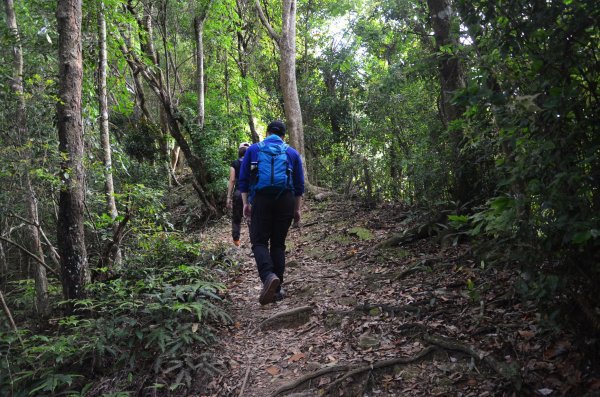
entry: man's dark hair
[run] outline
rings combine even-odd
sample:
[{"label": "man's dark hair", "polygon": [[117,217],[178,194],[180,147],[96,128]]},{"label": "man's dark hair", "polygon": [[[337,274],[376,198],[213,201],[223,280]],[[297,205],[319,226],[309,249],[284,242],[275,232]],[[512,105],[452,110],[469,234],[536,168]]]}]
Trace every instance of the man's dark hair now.
[{"label": "man's dark hair", "polygon": [[286,131],[286,127],[284,123],[280,120],[275,120],[270,123],[267,127],[267,132],[278,135],[278,136],[282,137],[285,135]]},{"label": "man's dark hair", "polygon": [[246,151],[247,151],[248,147],[247,146],[243,146],[238,149],[238,157],[240,158],[244,156]]}]

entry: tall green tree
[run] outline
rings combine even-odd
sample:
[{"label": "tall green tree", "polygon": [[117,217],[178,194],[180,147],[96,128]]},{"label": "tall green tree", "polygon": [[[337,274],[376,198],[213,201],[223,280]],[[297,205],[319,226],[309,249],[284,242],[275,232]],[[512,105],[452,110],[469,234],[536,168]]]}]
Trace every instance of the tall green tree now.
[{"label": "tall green tree", "polygon": [[106,205],[107,212],[114,223],[112,229],[113,233],[112,237],[113,241],[104,265],[111,268],[113,264],[119,265],[122,258],[121,250],[119,246],[118,235],[119,228],[116,220],[118,216],[118,212],[116,204],[113,176],[113,169],[112,152],[109,125],[109,113],[107,87],[108,56],[107,49],[107,32],[104,7],[104,2],[100,0],[98,6],[98,77],[98,97],[100,120],[100,137],[102,149],[104,172],[104,178]]},{"label": "tall green tree", "polygon": [[57,118],[59,141],[59,150],[61,158],[61,179],[57,233],[58,248],[61,260],[63,292],[66,299],[81,299],[85,294],[85,286],[90,278],[84,230],[85,173],[83,161],[84,147],[82,116],[82,95],[83,69],[81,24],[82,18],[82,5],[80,0],[58,0],[56,12],[58,36],[59,86],[57,112]]},{"label": "tall green tree", "polygon": [[205,112],[205,98],[204,69],[204,27],[213,0],[208,0],[203,3],[197,4],[198,10],[194,18],[194,26],[196,42],[196,56],[197,70],[196,72],[198,104],[198,124],[201,130],[204,128]]},{"label": "tall green tree", "polygon": [[272,40],[278,45],[280,59],[279,68],[280,87],[282,91],[286,120],[290,142],[299,152],[303,157],[305,152],[304,143],[304,128],[302,120],[302,112],[299,99],[296,78],[296,22],[297,4],[296,0],[282,0],[281,32],[278,34],[274,29],[263,11],[259,1],[255,0],[255,5],[260,19]]}]

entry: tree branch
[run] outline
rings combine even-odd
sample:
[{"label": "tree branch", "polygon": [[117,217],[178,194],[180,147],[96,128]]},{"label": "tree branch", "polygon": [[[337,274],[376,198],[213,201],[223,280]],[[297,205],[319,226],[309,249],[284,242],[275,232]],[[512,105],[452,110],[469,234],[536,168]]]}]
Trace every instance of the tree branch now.
[{"label": "tree branch", "polygon": [[278,35],[270,24],[265,15],[259,2],[259,0],[255,0],[255,5],[259,18],[260,19],[262,24],[264,25],[268,32],[270,37],[275,41],[279,48],[280,44],[281,37]]},{"label": "tree branch", "polygon": [[0,302],[5,313],[13,330],[17,336],[17,337],[23,347],[23,341],[20,334],[19,335],[18,329],[9,308],[8,307],[4,298],[2,291],[0,291]]},{"label": "tree branch", "polygon": [[22,221],[37,228],[42,237],[50,250],[51,255],[50,256],[52,260],[57,267],[60,267],[60,256],[57,251],[48,238],[41,227],[40,223],[36,223],[22,217],[14,213],[8,215],[21,220]]},{"label": "tree branch", "polygon": [[58,273],[53,269],[47,265],[44,261],[28,250],[26,248],[15,242],[2,236],[0,236],[0,240],[4,241],[18,248],[24,253],[36,261],[44,267],[50,272],[60,279],[60,277]]}]

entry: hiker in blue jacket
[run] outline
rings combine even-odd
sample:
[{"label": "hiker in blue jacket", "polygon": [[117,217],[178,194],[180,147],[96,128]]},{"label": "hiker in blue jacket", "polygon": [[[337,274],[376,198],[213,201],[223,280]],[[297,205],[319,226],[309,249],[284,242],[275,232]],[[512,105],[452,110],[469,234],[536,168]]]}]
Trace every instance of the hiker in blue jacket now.
[{"label": "hiker in blue jacket", "polygon": [[267,137],[262,141],[249,147],[245,154],[240,171],[239,185],[244,207],[244,215],[251,219],[250,228],[250,237],[254,256],[263,287],[258,300],[263,305],[283,299],[284,293],[281,287],[285,269],[285,242],[292,220],[300,222],[302,197],[304,190],[304,177],[301,157],[295,149],[285,144],[283,140],[286,130],[285,124],[278,120],[270,123],[267,127]]}]

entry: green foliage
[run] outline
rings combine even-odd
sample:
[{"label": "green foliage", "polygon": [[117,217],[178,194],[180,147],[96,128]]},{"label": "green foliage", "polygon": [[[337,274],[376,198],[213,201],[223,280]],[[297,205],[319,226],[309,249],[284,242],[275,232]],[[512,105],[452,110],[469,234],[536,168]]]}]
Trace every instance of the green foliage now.
[{"label": "green foliage", "polygon": [[3,395],[11,390],[20,390],[23,395],[53,395],[59,392],[68,394],[78,392],[88,383],[107,370],[129,372],[131,379],[117,387],[125,387],[135,383],[142,387],[161,384],[172,390],[190,387],[192,378],[197,371],[216,372],[202,351],[215,340],[213,324],[228,323],[230,319],[220,306],[223,285],[212,281],[211,267],[224,265],[222,252],[202,252],[196,243],[185,242],[172,235],[158,234],[147,237],[146,247],[155,246],[135,257],[125,265],[122,273],[108,281],[89,284],[87,298],[75,302],[76,314],[60,319],[54,328],[43,333],[23,332],[23,346],[6,326],[0,333],[0,350],[7,359],[0,362],[0,390]]},{"label": "green foliage", "polygon": [[465,121],[478,130],[471,137],[473,145],[483,147],[495,161],[494,169],[488,176],[496,186],[487,203],[472,218],[472,234],[494,239],[484,247],[496,246],[494,250],[482,249],[492,258],[520,262],[531,275],[522,290],[539,299],[551,297],[562,291],[571,296],[577,292],[591,297],[600,278],[600,273],[595,265],[600,247],[598,238],[600,199],[597,181],[600,144],[597,84],[599,77],[594,47],[600,31],[594,19],[598,14],[598,7],[594,1],[541,3],[523,8],[513,3],[459,1],[459,10],[472,38],[477,44],[478,57],[471,60],[476,72],[471,77],[469,88],[457,99],[466,105]]},{"label": "green foliage", "polygon": [[159,156],[159,140],[162,134],[159,127],[151,122],[143,120],[141,120],[135,123],[130,122],[126,124],[122,130],[124,137],[124,151],[139,162],[156,160]]},{"label": "green foliage", "polygon": [[357,236],[360,240],[370,240],[374,237],[372,232],[367,229],[360,227],[353,227],[347,231],[349,234]]}]

